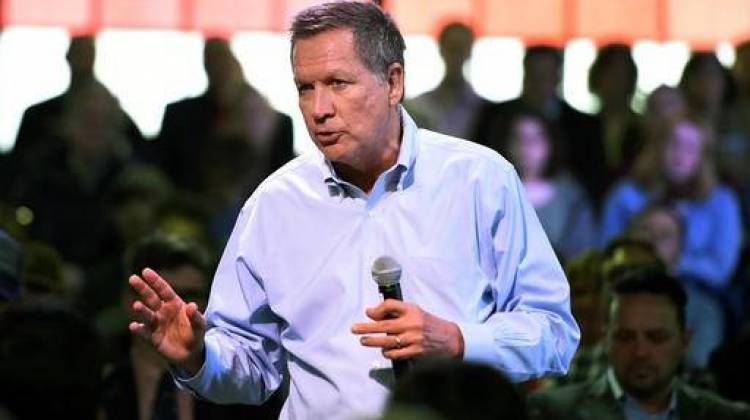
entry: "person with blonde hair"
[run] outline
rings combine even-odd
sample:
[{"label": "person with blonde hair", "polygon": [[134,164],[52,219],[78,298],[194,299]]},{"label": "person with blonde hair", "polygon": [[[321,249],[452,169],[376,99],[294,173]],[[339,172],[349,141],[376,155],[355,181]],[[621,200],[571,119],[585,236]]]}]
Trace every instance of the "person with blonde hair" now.
[{"label": "person with blonde hair", "polygon": [[645,147],[638,158],[630,175],[612,189],[605,204],[602,222],[601,242],[605,243],[612,237],[625,231],[630,221],[643,209],[655,202],[667,203],[674,206],[683,219],[685,224],[682,252],[677,265],[677,275],[694,278],[701,284],[713,290],[724,290],[729,283],[738,261],[741,243],[742,230],[739,200],[733,190],[719,182],[713,156],[714,139],[712,130],[709,125],[688,118],[678,118],[665,122]]}]

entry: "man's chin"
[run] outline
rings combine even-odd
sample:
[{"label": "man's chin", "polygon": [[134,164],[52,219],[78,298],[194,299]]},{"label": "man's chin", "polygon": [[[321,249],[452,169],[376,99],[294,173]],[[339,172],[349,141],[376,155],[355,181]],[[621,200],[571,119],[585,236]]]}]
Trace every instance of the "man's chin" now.
[{"label": "man's chin", "polygon": [[632,377],[628,379],[627,383],[623,383],[623,387],[627,393],[636,398],[643,399],[648,398],[661,391],[663,385],[659,378],[652,376],[647,377]]}]

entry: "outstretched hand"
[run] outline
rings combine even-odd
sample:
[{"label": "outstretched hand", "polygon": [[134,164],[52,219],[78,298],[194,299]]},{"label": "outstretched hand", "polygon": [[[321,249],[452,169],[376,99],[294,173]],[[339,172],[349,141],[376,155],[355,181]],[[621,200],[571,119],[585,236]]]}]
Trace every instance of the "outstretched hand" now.
[{"label": "outstretched hand", "polygon": [[130,331],[152,345],[156,351],[171,363],[182,367],[193,373],[197,372],[203,364],[204,337],[206,330],[206,321],[194,302],[186,303],[177,295],[169,284],[154,270],[145,268],[141,276],[135,275],[130,276],[129,283],[139,297],[132,305],[134,321],[129,324]]}]

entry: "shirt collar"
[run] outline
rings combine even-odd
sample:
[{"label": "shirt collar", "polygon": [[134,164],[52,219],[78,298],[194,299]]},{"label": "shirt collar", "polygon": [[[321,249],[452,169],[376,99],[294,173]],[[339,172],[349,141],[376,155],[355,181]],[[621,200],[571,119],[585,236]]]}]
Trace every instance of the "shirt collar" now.
[{"label": "shirt collar", "polygon": [[[399,104],[399,112],[401,120],[402,134],[397,161],[394,166],[385,171],[381,176],[399,177],[388,181],[394,182],[397,189],[402,189],[406,187],[410,184],[408,180],[413,168],[417,153],[416,140],[418,128],[412,118],[403,107]],[[320,154],[321,168],[325,182],[331,186],[334,184],[341,186],[349,186],[352,185],[338,177],[330,160],[326,159],[322,153],[318,152]]]},{"label": "shirt collar", "polygon": [[[607,370],[606,377],[608,385],[614,397],[619,403],[624,404],[631,398],[625,393],[616,377],[613,367],[609,367]],[[673,386],[669,405],[666,412],[676,412],[677,406],[677,397],[675,387]]]}]

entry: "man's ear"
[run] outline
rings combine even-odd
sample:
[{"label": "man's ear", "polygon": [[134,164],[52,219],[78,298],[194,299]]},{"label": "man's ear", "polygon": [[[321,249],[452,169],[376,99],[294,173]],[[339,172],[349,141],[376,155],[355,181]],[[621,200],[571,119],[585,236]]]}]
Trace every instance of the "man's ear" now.
[{"label": "man's ear", "polygon": [[392,63],[388,68],[386,74],[386,81],[388,85],[388,91],[389,103],[392,107],[398,104],[403,100],[404,94],[404,69],[402,65],[398,63]]}]

